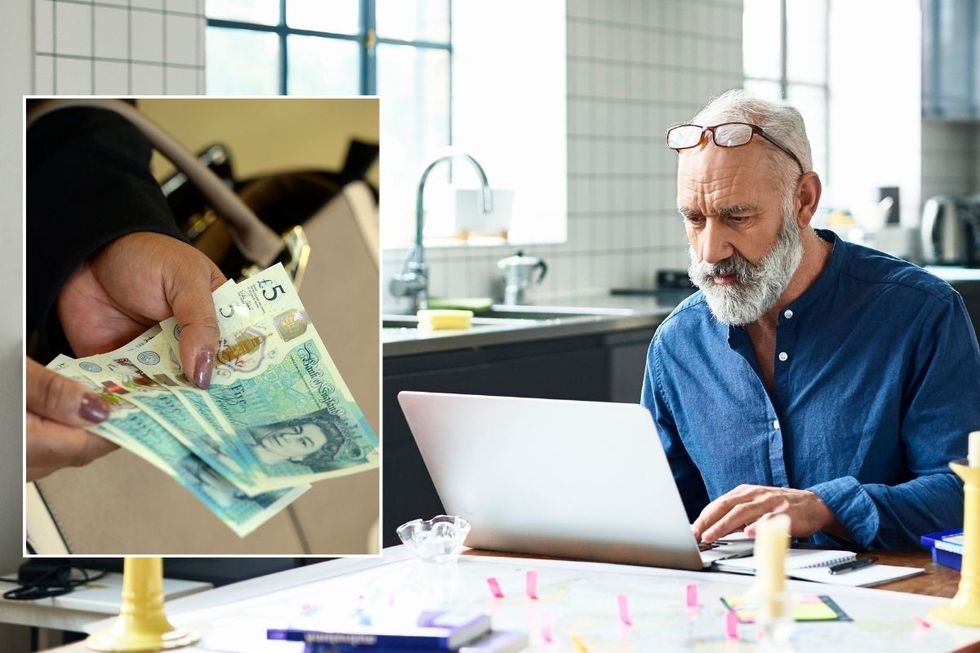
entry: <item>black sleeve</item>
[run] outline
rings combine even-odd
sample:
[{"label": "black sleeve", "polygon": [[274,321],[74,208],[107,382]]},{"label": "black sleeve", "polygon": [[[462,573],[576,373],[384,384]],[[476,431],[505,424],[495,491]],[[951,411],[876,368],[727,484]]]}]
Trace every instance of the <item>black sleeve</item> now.
[{"label": "black sleeve", "polygon": [[124,235],[139,231],[159,232],[183,239],[158,184],[149,172],[151,146],[141,133],[125,119],[109,110],[89,108],[69,108],[53,112],[39,119],[28,131],[26,139],[26,308],[28,337],[37,337],[31,348],[37,360],[45,362],[60,352],[70,353],[54,311],[56,298],[63,284],[78,265],[103,246]]}]

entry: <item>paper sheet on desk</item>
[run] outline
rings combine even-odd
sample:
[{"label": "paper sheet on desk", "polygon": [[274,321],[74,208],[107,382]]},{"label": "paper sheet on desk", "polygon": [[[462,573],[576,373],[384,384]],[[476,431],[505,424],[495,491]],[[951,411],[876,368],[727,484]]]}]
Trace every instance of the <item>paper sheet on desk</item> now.
[{"label": "paper sheet on desk", "polygon": [[923,574],[925,569],[912,567],[874,564],[868,567],[844,573],[833,574],[825,567],[793,570],[788,574],[794,578],[822,583],[855,587],[870,587]]}]

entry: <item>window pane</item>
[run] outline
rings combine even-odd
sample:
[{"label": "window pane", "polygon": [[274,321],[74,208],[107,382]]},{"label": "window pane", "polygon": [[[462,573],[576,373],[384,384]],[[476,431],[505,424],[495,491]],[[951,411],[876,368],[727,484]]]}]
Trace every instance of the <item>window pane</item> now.
[{"label": "window pane", "polygon": [[291,36],[287,38],[288,57],[288,95],[355,95],[359,93],[359,47],[357,42],[334,38],[310,36]]},{"label": "window pane", "polygon": [[450,27],[449,12],[449,0],[376,0],[376,34],[381,38],[448,43]]},{"label": "window pane", "polygon": [[746,77],[757,77],[773,79],[779,79],[781,75],[780,52],[780,0],[745,0],[743,10],[743,68]]},{"label": "window pane", "polygon": [[[382,222],[404,228],[405,241],[412,227],[412,220],[405,220],[404,209],[415,205],[415,188],[422,165],[438,154],[450,141],[449,53],[444,50],[385,44],[377,46],[378,93],[383,99],[381,127],[383,141],[381,171],[398,171],[382,179],[385,195],[382,207],[396,207],[400,214],[382,217]],[[426,233],[446,233],[451,216],[443,212],[433,212],[427,221]],[[445,178],[446,167],[431,176],[432,181]]]},{"label": "window pane", "polygon": [[776,82],[746,79],[743,86],[746,92],[758,98],[773,101],[781,101],[780,83]]},{"label": "window pane", "polygon": [[789,84],[787,91],[788,95],[787,102],[799,110],[803,116],[807,134],[811,147],[814,168],[817,173],[826,180],[827,166],[827,101],[826,90],[822,87]]},{"label": "window pane", "polygon": [[211,18],[233,20],[270,25],[279,24],[279,0],[206,0],[206,17]]},{"label": "window pane", "polygon": [[827,73],[826,66],[827,16],[826,0],[787,0],[787,76],[789,81],[798,82],[802,81],[822,84],[826,82]]},{"label": "window pane", "polygon": [[360,30],[360,0],[289,0],[287,4],[287,24],[293,28],[348,34],[357,34]]},{"label": "window pane", "polygon": [[239,29],[226,29],[209,27],[206,32],[207,80],[207,93],[222,95],[274,95],[278,93],[278,40],[275,34]]}]

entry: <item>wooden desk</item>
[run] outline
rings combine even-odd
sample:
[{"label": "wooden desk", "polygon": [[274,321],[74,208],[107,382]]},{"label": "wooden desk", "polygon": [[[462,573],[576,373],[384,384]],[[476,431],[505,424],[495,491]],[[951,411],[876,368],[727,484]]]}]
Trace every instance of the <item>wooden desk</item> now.
[{"label": "wooden desk", "polygon": [[877,589],[882,589],[917,594],[949,598],[955,596],[960,578],[960,572],[932,562],[930,554],[921,552],[877,552],[858,554],[859,558],[874,556],[883,564],[902,566],[921,567],[925,569],[925,574],[877,586]]}]

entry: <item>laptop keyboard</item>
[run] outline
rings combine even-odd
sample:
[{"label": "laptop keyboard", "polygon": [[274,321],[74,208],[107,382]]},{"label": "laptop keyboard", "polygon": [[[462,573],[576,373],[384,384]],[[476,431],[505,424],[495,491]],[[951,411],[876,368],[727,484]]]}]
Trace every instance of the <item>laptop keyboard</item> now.
[{"label": "laptop keyboard", "polygon": [[719,547],[719,543],[715,542],[716,543],[711,543],[699,542],[698,545],[700,552],[708,551]]}]

